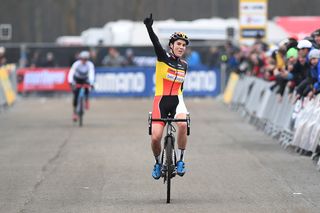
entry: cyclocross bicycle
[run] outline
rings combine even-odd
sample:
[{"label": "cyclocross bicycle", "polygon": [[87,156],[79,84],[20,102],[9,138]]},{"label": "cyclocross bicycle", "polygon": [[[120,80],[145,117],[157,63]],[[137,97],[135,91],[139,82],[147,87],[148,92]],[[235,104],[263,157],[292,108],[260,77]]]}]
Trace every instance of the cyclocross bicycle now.
[{"label": "cyclocross bicycle", "polygon": [[165,122],[167,126],[166,131],[166,135],[164,138],[164,144],[163,149],[161,153],[161,175],[164,179],[164,184],[167,183],[167,203],[170,203],[171,184],[171,180],[176,174],[177,159],[174,145],[175,139],[174,132],[176,132],[176,130],[174,126],[173,127],[173,122],[186,122],[187,124],[187,135],[190,135],[190,116],[188,112],[186,119],[178,119],[170,118],[170,115],[168,118],[162,119],[154,119],[152,118],[152,114],[153,113],[149,112],[148,122],[149,126],[149,135],[153,134],[152,133],[152,121],[160,121]]},{"label": "cyclocross bicycle", "polygon": [[76,112],[78,116],[79,120],[79,126],[82,127],[83,123],[84,108],[85,96],[85,89],[89,89],[92,87],[88,84],[76,84],[76,88],[80,88],[79,93],[77,100],[77,105]]}]

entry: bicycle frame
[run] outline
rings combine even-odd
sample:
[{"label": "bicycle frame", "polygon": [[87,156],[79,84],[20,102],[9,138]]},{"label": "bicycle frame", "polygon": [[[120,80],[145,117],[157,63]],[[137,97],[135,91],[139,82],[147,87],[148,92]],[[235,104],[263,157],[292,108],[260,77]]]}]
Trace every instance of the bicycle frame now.
[{"label": "bicycle frame", "polygon": [[76,111],[79,117],[79,126],[82,126],[83,122],[84,106],[83,107],[84,103],[85,89],[90,88],[92,87],[88,84],[76,84],[76,88],[80,88],[79,93],[77,99],[77,106]]}]

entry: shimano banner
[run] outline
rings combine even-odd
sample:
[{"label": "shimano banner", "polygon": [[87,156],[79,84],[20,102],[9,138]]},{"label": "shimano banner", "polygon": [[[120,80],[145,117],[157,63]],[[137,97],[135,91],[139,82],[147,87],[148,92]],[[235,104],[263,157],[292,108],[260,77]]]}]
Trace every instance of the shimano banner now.
[{"label": "shimano banner", "polygon": [[[108,68],[100,67],[96,69],[95,89],[92,92],[92,96],[138,96],[142,97],[154,95],[154,67],[140,67]],[[184,84],[184,96],[217,96],[220,92],[220,73],[218,70],[208,69],[202,69],[200,70],[192,69],[187,72],[187,76],[186,80]]]}]

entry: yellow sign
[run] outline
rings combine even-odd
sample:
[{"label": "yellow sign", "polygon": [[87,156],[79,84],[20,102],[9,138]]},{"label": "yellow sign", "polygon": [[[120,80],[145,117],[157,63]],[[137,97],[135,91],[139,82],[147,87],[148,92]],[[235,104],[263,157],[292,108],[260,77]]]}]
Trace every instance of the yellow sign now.
[{"label": "yellow sign", "polygon": [[235,87],[239,79],[239,75],[233,72],[230,75],[228,83],[226,89],[225,88],[223,99],[224,97],[224,101],[226,104],[230,104],[232,100]]},{"label": "yellow sign", "polygon": [[268,19],[267,6],[267,0],[239,0],[239,17],[240,41],[248,40],[252,40],[259,36],[262,38],[265,38],[267,33],[266,31]]},{"label": "yellow sign", "polygon": [[9,106],[12,105],[16,98],[16,96],[14,90],[13,91],[12,86],[8,76],[8,71],[5,69],[0,69],[0,80],[5,96],[7,103]]}]

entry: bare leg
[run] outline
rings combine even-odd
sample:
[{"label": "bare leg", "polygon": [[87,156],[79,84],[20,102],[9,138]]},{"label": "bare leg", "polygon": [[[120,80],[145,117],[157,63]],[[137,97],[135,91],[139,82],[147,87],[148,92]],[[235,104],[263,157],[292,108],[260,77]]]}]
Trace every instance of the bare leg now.
[{"label": "bare leg", "polygon": [[[182,150],[185,150],[187,143],[187,123],[185,122],[179,122],[177,123],[178,127],[178,148]],[[177,117],[175,118],[180,119],[186,119],[186,114],[182,113],[175,116]]]},{"label": "bare leg", "polygon": [[153,153],[155,157],[159,156],[161,152],[161,141],[164,128],[164,126],[160,124],[152,124],[152,131],[151,142],[151,146]]}]

